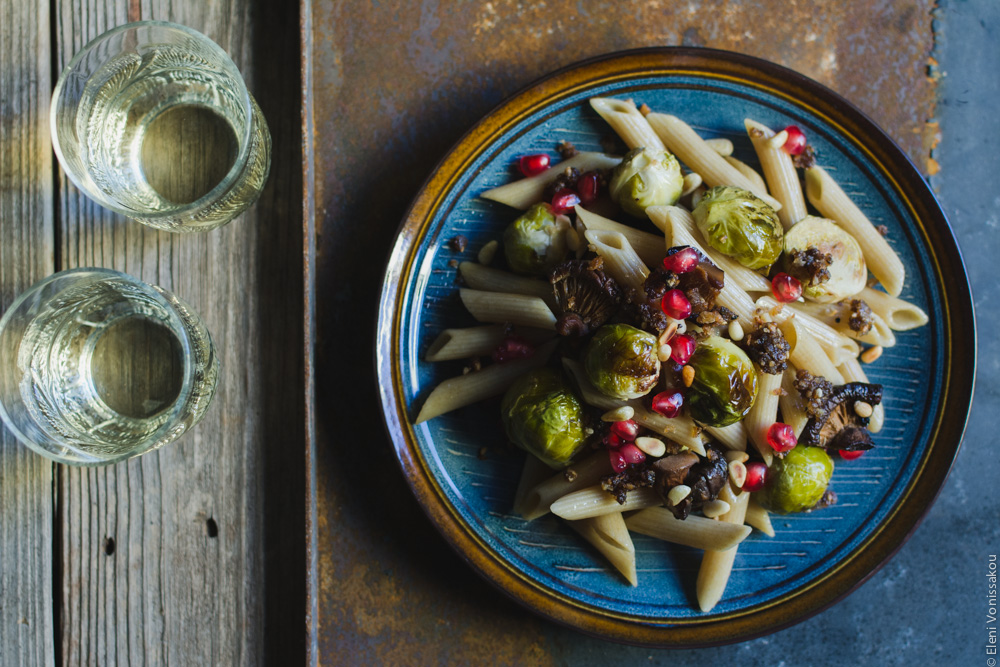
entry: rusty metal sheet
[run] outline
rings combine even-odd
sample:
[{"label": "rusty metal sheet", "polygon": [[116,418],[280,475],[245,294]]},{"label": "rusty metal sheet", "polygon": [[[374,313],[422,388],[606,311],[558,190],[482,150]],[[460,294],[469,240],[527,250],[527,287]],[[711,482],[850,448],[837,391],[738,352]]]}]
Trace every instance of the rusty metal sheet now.
[{"label": "rusty metal sheet", "polygon": [[[934,80],[927,74],[933,41],[931,0],[812,2],[797,0],[597,2],[544,1],[334,3],[304,0],[303,13],[307,255],[307,272],[315,318],[309,381],[316,385],[310,408],[310,648],[312,661],[327,664],[559,664],[624,656],[635,661],[653,654],[585,638],[534,617],[479,580],[439,538],[411,496],[383,432],[371,358],[380,281],[395,230],[424,179],[460,135],[501,100],[550,71],[594,55],[643,46],[685,45],[721,48],[765,58],[808,75],[846,97],[886,129],[923,171],[932,170]],[[779,662],[782,648],[796,640],[785,631],[768,651]],[[671,661],[682,664],[695,653],[671,653]],[[736,657],[736,649],[716,649]]]}]

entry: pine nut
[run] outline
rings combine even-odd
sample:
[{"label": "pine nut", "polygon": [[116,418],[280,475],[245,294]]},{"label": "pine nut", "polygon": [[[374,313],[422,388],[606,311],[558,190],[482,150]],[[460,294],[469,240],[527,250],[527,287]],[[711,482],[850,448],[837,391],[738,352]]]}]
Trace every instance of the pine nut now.
[{"label": "pine nut", "polygon": [[634,416],[634,408],[631,406],[622,406],[620,407],[606,412],[601,416],[601,420],[605,422],[611,422],[626,421],[632,419]]},{"label": "pine nut", "polygon": [[686,332],[687,328],[687,323],[683,320],[679,320],[677,326],[676,333],[682,334]]},{"label": "pine nut", "polygon": [[661,344],[658,348],[657,357],[660,362],[666,362],[670,357],[672,350],[669,344]]},{"label": "pine nut", "polygon": [[744,336],[744,331],[742,326],[738,320],[732,320],[728,326],[729,337],[734,341],[741,341]]},{"label": "pine nut", "polygon": [[634,444],[642,451],[649,456],[656,458],[662,457],[666,451],[666,446],[663,441],[656,438],[642,436],[636,439]]},{"label": "pine nut", "polygon": [[746,479],[747,471],[745,465],[741,462],[731,462],[728,467],[729,476],[733,484],[737,488],[742,489],[744,483]]},{"label": "pine nut", "polygon": [[672,487],[668,493],[668,501],[671,506],[676,506],[691,494],[691,488],[683,484]]},{"label": "pine nut", "polygon": [[869,348],[860,355],[860,360],[865,363],[871,363],[878,359],[883,354],[883,349],[881,345],[876,345]]},{"label": "pine nut", "polygon": [[854,410],[858,417],[865,418],[871,417],[873,413],[873,406],[866,402],[862,401],[858,401],[854,403]]},{"label": "pine nut", "polygon": [[709,518],[716,518],[729,512],[731,508],[729,504],[725,501],[719,499],[710,501],[703,506],[703,514]]},{"label": "pine nut", "polygon": [[497,240],[491,240],[481,248],[477,256],[478,262],[483,265],[488,265],[492,263],[499,245]]},{"label": "pine nut", "polygon": [[680,321],[669,318],[669,324],[662,334],[661,332],[657,342],[662,345],[667,344],[677,331]]},{"label": "pine nut", "polygon": [[689,365],[685,365],[682,370],[682,380],[685,387],[690,387],[693,383],[695,376],[695,369]]},{"label": "pine nut", "polygon": [[749,455],[745,451],[731,450],[726,450],[724,455],[728,463],[738,462],[745,463],[749,459]]}]

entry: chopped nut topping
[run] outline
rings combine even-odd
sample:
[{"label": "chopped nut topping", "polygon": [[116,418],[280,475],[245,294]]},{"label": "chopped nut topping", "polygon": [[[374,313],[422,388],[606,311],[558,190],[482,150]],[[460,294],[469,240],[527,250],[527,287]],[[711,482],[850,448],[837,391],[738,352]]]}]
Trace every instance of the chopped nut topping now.
[{"label": "chopped nut topping", "polygon": [[762,322],[749,334],[745,337],[744,341],[747,353],[750,358],[763,372],[773,375],[781,373],[786,369],[791,346],[785,339],[778,325],[773,322]]},{"label": "chopped nut topping", "polygon": [[873,323],[873,314],[871,309],[865,301],[858,299],[852,299],[850,303],[850,308],[849,325],[850,329],[857,332],[861,335],[865,335],[872,329]]}]

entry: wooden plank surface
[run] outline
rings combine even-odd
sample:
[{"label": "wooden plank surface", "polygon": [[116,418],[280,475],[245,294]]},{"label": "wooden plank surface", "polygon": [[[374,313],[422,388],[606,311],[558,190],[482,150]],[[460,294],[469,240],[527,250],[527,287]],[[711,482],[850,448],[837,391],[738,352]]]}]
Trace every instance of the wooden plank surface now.
[{"label": "wooden plank surface", "polygon": [[[47,121],[51,86],[48,26],[49,8],[48,0],[23,2],[4,0],[0,3],[0,313],[7,309],[17,294],[53,270],[52,159]],[[54,662],[52,555],[53,521],[53,464],[23,447],[5,428],[0,434],[0,665],[48,665]]]},{"label": "wooden plank surface", "polygon": [[[295,6],[253,0],[206,4],[198,0],[151,0],[111,3],[88,0],[60,0],[51,4],[0,0],[0,128],[0,305],[6,307],[17,293],[54,270],[93,265],[121,270],[173,291],[200,313],[212,335],[223,366],[218,393],[204,420],[178,442],[149,455],[110,467],[85,469],[54,466],[23,448],[5,431],[0,439],[0,665],[69,664],[256,664],[303,661],[304,573],[301,200],[298,19]],[[232,56],[269,122],[274,145],[270,179],[258,203],[230,225],[210,233],[183,236],[154,231],[96,206],[71,184],[51,156],[47,109],[54,76],[85,43],[111,27],[139,18],[175,21],[204,32]]]}]

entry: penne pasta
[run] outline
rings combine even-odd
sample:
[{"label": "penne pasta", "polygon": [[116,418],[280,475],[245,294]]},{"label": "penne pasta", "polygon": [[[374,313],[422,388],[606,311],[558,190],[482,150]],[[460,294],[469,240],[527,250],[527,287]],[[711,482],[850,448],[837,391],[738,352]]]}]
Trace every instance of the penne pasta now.
[{"label": "penne pasta", "polygon": [[624,524],[632,531],[669,542],[683,545],[698,549],[723,551],[734,548],[752,532],[750,527],[710,519],[695,515],[690,515],[684,520],[677,519],[670,510],[664,507],[651,507],[642,510],[628,517]]},{"label": "penne pasta", "polygon": [[[488,325],[477,327],[444,329],[432,343],[425,355],[425,361],[436,362],[490,355],[510,333],[504,325]],[[517,335],[534,344],[538,344],[553,338],[555,332],[525,328],[517,331]]]},{"label": "penne pasta", "polygon": [[731,140],[724,138],[710,138],[704,140],[706,145],[707,145],[721,156],[731,156],[734,150],[734,146]]},{"label": "penne pasta", "polygon": [[625,237],[642,261],[648,267],[660,264],[666,252],[662,235],[642,231],[609,219],[587,210],[578,205],[575,209],[576,214],[587,230],[608,231],[619,232]]},{"label": "penne pasta", "polygon": [[642,487],[629,491],[624,504],[619,504],[613,496],[599,485],[595,485],[568,494],[560,498],[551,504],[550,509],[553,514],[567,520],[575,520],[593,517],[611,513],[619,513],[632,510],[642,509],[663,504],[662,500],[652,488]]},{"label": "penne pasta", "polygon": [[929,321],[927,314],[920,308],[904,300],[866,286],[857,296],[865,301],[873,311],[881,317],[891,329],[898,331],[905,331],[925,325]]},{"label": "penne pasta", "polygon": [[740,172],[709,146],[687,123],[672,115],[651,113],[645,119],[670,150],[693,171],[698,172],[709,186],[732,185],[748,190],[777,210],[781,209],[781,204]]},{"label": "penne pasta", "polygon": [[569,522],[570,526],[592,545],[621,573],[633,587],[638,584],[636,569],[635,549],[628,530],[620,512],[616,512]]},{"label": "penne pasta", "polygon": [[532,454],[526,454],[518,486],[516,490],[512,509],[512,513],[523,516],[528,505],[531,493],[545,480],[550,478],[552,471],[550,467]]},{"label": "penne pasta", "polygon": [[591,106],[611,127],[622,139],[630,149],[643,147],[651,149],[667,150],[657,133],[652,129],[644,116],[638,110],[633,102],[609,98],[590,98]]},{"label": "penne pasta", "polygon": [[[859,382],[868,383],[869,381],[858,359],[850,359],[841,364],[838,368],[847,382]],[[884,423],[885,413],[883,404],[881,403],[873,407],[873,412],[869,420],[868,430],[872,433],[877,433],[881,430]]]},{"label": "penne pasta", "polygon": [[779,324],[792,317],[796,318],[801,326],[809,332],[830,358],[837,364],[845,359],[857,357],[860,351],[858,344],[826,324],[798,308],[800,304],[780,304],[771,297],[763,296],[756,301],[756,306],[761,312],[766,314]]},{"label": "penne pasta", "polygon": [[872,345],[880,345],[884,347],[892,347],[896,342],[895,335],[883,318],[872,310],[872,327],[867,333],[863,334],[850,328],[850,300],[844,300],[836,303],[824,304],[812,302],[799,303],[793,306],[796,312],[806,313],[845,336]]},{"label": "penne pasta", "polygon": [[833,179],[818,165],[805,170],[806,197],[822,215],[837,222],[856,239],[862,250],[868,269],[882,284],[886,291],[893,296],[899,296],[905,279],[905,271],[902,263],[885,238],[879,233],[871,222]]},{"label": "penne pasta", "polygon": [[[737,551],[735,547],[727,550],[706,550],[703,556],[696,583],[696,593],[700,609],[704,612],[710,611],[722,597],[730,575]],[[731,510],[720,517],[720,521],[739,526],[743,526],[750,494],[746,493],[734,494],[728,484],[724,484],[720,498],[730,503]]]},{"label": "penne pasta", "polygon": [[798,368],[807,370],[814,375],[820,375],[834,384],[843,384],[843,378],[823,349],[801,323],[801,318],[793,317],[778,323],[790,347],[789,361]]},{"label": "penne pasta", "polygon": [[782,374],[773,374],[765,373],[757,366],[758,390],[756,398],[745,420],[748,438],[760,454],[766,465],[770,466],[773,459],[773,449],[767,441],[767,431],[777,420]]},{"label": "penne pasta", "polygon": [[779,398],[779,404],[783,422],[791,426],[797,439],[801,434],[809,420],[804,401],[794,385],[795,369],[790,366],[782,375],[781,388],[783,392]]},{"label": "penne pasta", "polygon": [[459,264],[459,271],[466,284],[471,288],[484,291],[519,294],[541,298],[549,307],[554,309],[556,304],[552,285],[548,281],[519,275],[499,269],[488,267],[478,263],[466,261]]},{"label": "penne pasta", "polygon": [[767,191],[767,185],[763,176],[749,165],[742,161],[732,156],[724,156],[725,160],[745,177],[755,185],[755,191]]},{"label": "penne pasta", "polygon": [[544,365],[556,347],[556,341],[552,341],[540,347],[532,357],[500,364],[494,364],[480,370],[445,380],[435,387],[427,397],[414,423],[418,424],[448,412],[503,393],[515,380],[528,371]]},{"label": "penne pasta", "polygon": [[538,175],[521,179],[483,192],[480,197],[501,203],[519,209],[524,210],[543,200],[545,188],[567,169],[575,168],[582,172],[599,169],[611,169],[621,162],[621,158],[597,152],[581,152],[576,155],[555,165]]},{"label": "penne pasta", "polygon": [[541,298],[515,294],[492,292],[462,288],[458,291],[463,304],[476,320],[489,323],[508,323],[518,326],[534,327],[541,329],[554,330],[557,319],[548,306]]},{"label": "penne pasta", "polygon": [[[772,196],[782,204],[782,208],[777,212],[785,231],[807,215],[807,210],[798,174],[790,155],[783,150],[784,139],[776,135],[774,131],[762,124],[747,118],[744,123],[761,165],[767,185]],[[787,139],[787,134],[782,130],[783,137]]]},{"label": "penne pasta", "polygon": [[[552,503],[559,498],[577,490],[597,484],[602,477],[613,472],[607,455],[602,450],[554,474],[547,477],[528,491],[519,506],[518,512],[525,519],[529,521],[547,514]],[[573,471],[568,477],[567,471]],[[551,469],[546,468],[551,474]]]},{"label": "penne pasta", "polygon": [[752,494],[750,494],[745,517],[746,524],[755,528],[770,537],[775,537],[775,532],[770,517],[769,512],[761,507]]},{"label": "penne pasta", "polygon": [[738,422],[724,427],[717,427],[707,426],[704,430],[721,443],[726,449],[736,451],[746,451],[747,432],[742,422]]},{"label": "penne pasta", "polygon": [[585,235],[586,240],[603,259],[605,272],[627,290],[633,290],[639,294],[643,294],[645,281],[649,274],[649,270],[621,232],[598,230],[586,230]]}]

